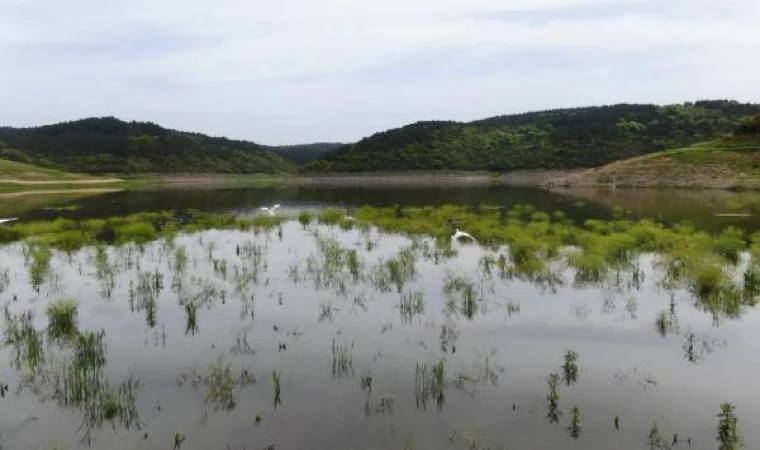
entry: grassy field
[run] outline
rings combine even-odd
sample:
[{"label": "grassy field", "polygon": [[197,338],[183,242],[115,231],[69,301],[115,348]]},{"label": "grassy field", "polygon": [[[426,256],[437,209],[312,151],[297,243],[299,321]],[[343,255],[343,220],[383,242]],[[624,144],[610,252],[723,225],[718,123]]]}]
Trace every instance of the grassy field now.
[{"label": "grassy field", "polygon": [[81,183],[85,184],[108,183],[112,183],[120,180],[116,179],[95,177],[90,175],[74,174],[65,172],[7,160],[0,159],[0,184],[14,184],[18,185],[33,184],[61,184]]},{"label": "grassy field", "polygon": [[760,169],[760,137],[751,137],[747,136],[703,143],[684,148],[672,150],[648,156],[648,158],[669,158],[682,163],[695,164],[724,164],[739,170],[754,171]]},{"label": "grassy field", "polygon": [[549,185],[573,187],[578,186],[600,186],[620,188],[673,187],[710,189],[760,190],[760,137],[756,136],[731,137],[615,162],[602,167],[591,169],[575,175],[556,180]]}]

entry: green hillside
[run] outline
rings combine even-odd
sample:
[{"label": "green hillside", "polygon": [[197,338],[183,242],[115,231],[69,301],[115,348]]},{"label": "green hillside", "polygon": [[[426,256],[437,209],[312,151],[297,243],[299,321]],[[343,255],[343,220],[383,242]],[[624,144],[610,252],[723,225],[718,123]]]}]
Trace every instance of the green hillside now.
[{"label": "green hillside", "polygon": [[467,123],[455,122],[422,122],[375,134],[356,143],[347,145],[319,160],[306,165],[304,171],[329,172],[429,170],[477,170],[506,171],[524,169],[560,169],[598,166],[614,161],[713,139],[736,130],[742,117],[760,112],[760,105],[718,100],[664,106],[628,104],[553,110],[495,117]]},{"label": "green hillside", "polygon": [[753,118],[745,120],[733,135],[680,148],[614,162],[601,167],[588,170],[550,183],[554,186],[603,186],[626,187],[681,187],[735,189],[760,189],[760,114]]},{"label": "green hillside", "polygon": [[260,145],[251,142],[206,136],[202,134],[178,131],[164,128],[150,122],[125,122],[112,117],[86,119],[52,125],[30,128],[0,128],[0,157],[26,163],[73,172],[86,173],[267,173],[288,172],[295,169],[293,164]]}]

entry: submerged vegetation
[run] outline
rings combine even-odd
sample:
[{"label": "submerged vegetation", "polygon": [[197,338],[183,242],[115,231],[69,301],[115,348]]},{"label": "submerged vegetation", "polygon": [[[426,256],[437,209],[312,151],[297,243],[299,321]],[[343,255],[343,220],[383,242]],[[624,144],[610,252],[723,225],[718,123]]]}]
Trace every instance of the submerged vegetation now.
[{"label": "submerged vegetation", "polygon": [[[141,385],[134,373],[111,385],[110,368],[128,366],[137,373],[163,373],[153,365],[192,353],[207,369],[189,379],[194,386],[203,386],[195,400],[204,406],[200,423],[207,424],[209,414],[243,415],[263,433],[281,419],[261,421],[262,407],[277,409],[277,416],[291,413],[282,407],[282,368],[288,370],[292,405],[309,400],[301,382],[311,389],[328,380],[330,389],[361,392],[367,421],[414,404],[422,411],[434,400],[437,408],[462,403],[461,392],[476,400],[497,393],[501,373],[511,383],[509,358],[520,351],[498,346],[503,333],[522,333],[525,318],[546,317],[540,302],[529,297],[580,292],[583,298],[558,312],[581,323],[596,314],[589,303],[601,295],[600,313],[630,324],[640,314],[648,332],[661,334],[688,362],[698,363],[726,343],[702,330],[678,309],[691,305],[711,315],[716,328],[725,320],[738,320],[756,305],[760,290],[760,237],[732,227],[711,234],[686,223],[668,225],[649,220],[633,220],[621,209],[609,220],[572,221],[563,213],[545,213],[527,205],[511,208],[483,205],[477,207],[360,207],[352,218],[338,208],[296,217],[260,215],[251,218],[194,212],[144,213],[119,218],[11,223],[3,246],[12,270],[0,268],[0,294],[4,304],[3,344],[17,379],[1,380],[0,395],[11,395],[6,381],[80,415],[85,437],[107,424],[130,431],[144,425],[137,413],[150,410],[152,399],[139,396]],[[528,411],[542,423],[562,424],[571,438],[584,440],[594,434],[598,409],[571,407],[579,379],[585,384],[599,377],[596,358],[570,336],[548,363],[556,373],[530,380],[537,390]],[[656,420],[648,431],[625,411],[611,411],[604,424],[621,431],[621,414],[626,413],[626,434],[639,424],[637,441],[654,449],[674,448],[692,438],[665,438]],[[723,450],[735,450],[741,445],[735,408],[725,403],[720,411],[717,438]],[[137,316],[113,319],[119,334],[96,329],[79,329],[115,311]],[[146,364],[136,364],[124,350],[129,336],[139,336],[137,348],[147,351]],[[615,379],[633,379],[645,388],[658,386],[646,371],[634,369]],[[256,382],[257,375],[266,381],[265,402],[250,401],[260,395],[241,389]],[[469,246],[450,239],[457,228],[472,234],[482,246]],[[420,363],[394,368],[395,352],[409,352]],[[456,435],[452,447],[464,442],[471,449],[489,448],[478,439]],[[315,352],[322,356],[319,368],[292,365],[310,359]],[[171,408],[156,399],[151,418]],[[527,405],[511,399],[513,414],[523,414]],[[661,303],[653,306],[641,294],[653,292]],[[506,350],[505,368],[497,358],[497,348]],[[34,311],[44,311],[48,322],[36,320]],[[183,446],[185,436],[179,432],[174,446]],[[590,356],[581,361],[577,349]],[[367,322],[350,323],[356,316]],[[244,364],[255,364],[256,374]],[[175,425],[191,434],[185,424]]]},{"label": "submerged vegetation", "polygon": [[738,419],[735,412],[735,405],[728,403],[721,404],[721,410],[718,416],[719,420],[718,427],[718,434],[717,438],[720,444],[719,450],[735,450],[741,447],[741,439],[739,438],[738,425]]}]

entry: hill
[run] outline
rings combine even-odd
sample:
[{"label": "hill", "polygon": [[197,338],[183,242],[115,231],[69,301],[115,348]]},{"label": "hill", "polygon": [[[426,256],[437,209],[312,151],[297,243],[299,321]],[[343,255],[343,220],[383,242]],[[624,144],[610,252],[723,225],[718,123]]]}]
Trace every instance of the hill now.
[{"label": "hill", "polygon": [[317,172],[437,170],[474,170],[507,171],[526,169],[562,169],[600,166],[613,161],[710,140],[735,130],[743,116],[760,113],[760,105],[719,100],[662,106],[629,104],[552,110],[494,117],[467,123],[446,121],[421,122],[375,134],[354,144],[346,145],[322,158],[306,165],[303,170]]},{"label": "hill", "polygon": [[733,136],[681,148],[620,161],[550,182],[548,186],[577,187],[606,187],[625,188],[648,187],[679,187],[733,189],[760,189],[760,114],[753,119],[745,121]]},{"label": "hill", "polygon": [[34,164],[44,167],[83,173],[269,173],[293,171],[293,164],[260,145],[251,142],[206,136],[202,134],[171,130],[149,122],[125,122],[112,117],[83,119],[76,121],[31,128],[0,128],[0,157],[20,162]]},{"label": "hill", "polygon": [[312,144],[293,145],[270,147],[266,147],[270,150],[291,162],[298,165],[307,163],[316,160],[325,156],[331,152],[345,145],[341,143],[314,143]]}]

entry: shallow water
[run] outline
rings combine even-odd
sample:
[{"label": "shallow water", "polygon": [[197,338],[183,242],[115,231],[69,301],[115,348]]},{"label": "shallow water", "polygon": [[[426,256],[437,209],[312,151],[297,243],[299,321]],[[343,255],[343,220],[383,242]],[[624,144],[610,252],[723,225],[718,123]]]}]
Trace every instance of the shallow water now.
[{"label": "shallow water", "polygon": [[[61,405],[51,376],[71,354],[45,336],[45,367],[49,374],[23,385],[29,367],[14,367],[14,349],[7,345],[0,354],[0,380],[11,388],[0,402],[0,444],[7,449],[95,448],[102,449],[173,448],[175,432],[183,435],[182,449],[260,449],[272,445],[279,449],[481,449],[575,449],[646,448],[653,420],[669,443],[677,432],[681,448],[717,449],[717,416],[722,402],[735,404],[747,448],[757,448],[760,432],[751,425],[760,421],[760,391],[755,380],[760,345],[760,313],[750,309],[739,320],[717,319],[700,309],[689,291],[662,289],[652,255],[642,256],[637,276],[632,270],[612,275],[601,284],[578,285],[571,270],[556,266],[554,283],[538,283],[501,276],[493,266],[490,275],[479,262],[484,255],[498,256],[496,250],[461,244],[453,258],[436,257],[432,242],[385,234],[289,222],[269,233],[215,231],[179,235],[175,241],[107,248],[107,262],[91,247],[70,255],[56,253],[37,293],[33,288],[22,244],[0,247],[0,270],[7,268],[9,281],[0,296],[13,315],[32,309],[37,331],[47,328],[46,306],[54,299],[71,298],[78,302],[79,330],[105,330],[106,360],[103,371],[112,389],[129,379],[140,381],[135,402],[141,425],[127,427],[118,419],[86,432],[81,408]],[[578,382],[559,384],[559,423],[548,421],[548,374],[561,372],[567,350],[578,352]],[[230,366],[235,407],[229,409],[209,398],[208,372],[212,365]],[[408,248],[415,259],[414,274],[399,287],[388,279],[386,261]],[[418,389],[417,365],[430,367],[443,360],[446,374],[439,394]],[[356,249],[362,264],[356,278],[345,264],[334,265],[330,255]],[[473,296],[469,303],[461,290],[447,293],[445,286],[456,277],[471,284]],[[574,440],[568,430],[573,406],[579,407],[583,419],[580,437]],[[665,310],[674,323],[662,336],[655,319]],[[139,289],[158,274],[162,286],[154,296]],[[195,327],[187,321],[187,302],[200,302]],[[281,375],[281,404],[276,402],[272,371]],[[402,295],[420,292],[423,300],[402,307]],[[178,268],[176,254],[181,247],[189,257],[184,271]],[[255,376],[256,383],[241,383],[243,370]],[[371,389],[362,386],[363,377],[372,373]],[[335,356],[334,345],[347,349]],[[613,425],[619,415],[620,430]]]},{"label": "shallow water", "polygon": [[[590,218],[610,218],[615,207],[630,211],[634,218],[652,218],[671,223],[687,220],[703,229],[718,230],[730,225],[738,226],[750,231],[760,230],[760,195],[753,192],[674,190],[576,190],[551,192],[540,188],[497,185],[454,188],[450,186],[323,186],[283,186],[263,188],[226,188],[206,189],[190,186],[175,189],[126,191],[99,194],[93,193],[0,196],[0,217],[20,217],[24,220],[51,219],[58,217],[86,218],[128,214],[147,211],[187,209],[248,213],[255,212],[258,207],[281,203],[285,212],[336,206],[351,208],[365,205],[386,206],[394,205],[411,206],[454,204],[475,206],[486,204],[510,207],[520,204],[530,204],[540,210],[549,212],[560,210],[578,221]],[[715,214],[748,214],[742,217],[720,217]]]}]

